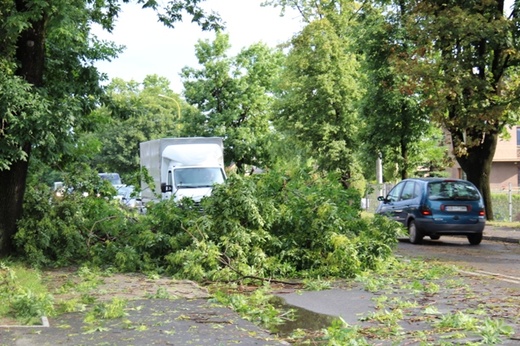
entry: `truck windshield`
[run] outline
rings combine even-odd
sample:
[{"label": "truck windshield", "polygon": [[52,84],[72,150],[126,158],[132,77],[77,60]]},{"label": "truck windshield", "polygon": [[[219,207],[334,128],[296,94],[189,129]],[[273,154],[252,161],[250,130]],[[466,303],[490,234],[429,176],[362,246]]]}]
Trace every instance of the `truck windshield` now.
[{"label": "truck windshield", "polygon": [[217,167],[213,168],[206,168],[178,168],[174,170],[174,179],[176,188],[189,188],[210,187],[215,184],[219,184],[224,182],[224,176],[220,168]]}]

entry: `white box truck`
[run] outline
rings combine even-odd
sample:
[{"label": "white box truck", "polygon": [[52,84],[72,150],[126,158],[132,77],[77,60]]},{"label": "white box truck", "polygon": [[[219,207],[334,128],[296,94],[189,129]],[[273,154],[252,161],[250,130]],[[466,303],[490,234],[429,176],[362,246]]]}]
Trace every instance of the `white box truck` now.
[{"label": "white box truck", "polygon": [[218,137],[187,137],[183,138],[164,138],[140,143],[140,163],[142,168],[146,168],[155,185],[153,190],[145,181],[141,181],[141,195],[143,204],[157,200],[159,195],[161,199],[172,199],[179,201],[183,198],[188,197],[199,203],[202,198],[211,194],[213,185],[223,183],[226,178],[223,155],[223,139]]}]

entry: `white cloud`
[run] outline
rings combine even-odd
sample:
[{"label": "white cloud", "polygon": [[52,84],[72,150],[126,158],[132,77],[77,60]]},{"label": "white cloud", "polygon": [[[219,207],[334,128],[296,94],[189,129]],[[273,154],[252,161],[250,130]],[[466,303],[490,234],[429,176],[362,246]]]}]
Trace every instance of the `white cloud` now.
[{"label": "white cloud", "polygon": [[[157,20],[157,16],[151,9],[143,9],[134,4],[124,4],[113,34],[98,31],[94,31],[100,38],[112,40],[117,44],[126,46],[125,51],[116,59],[111,62],[101,62],[96,64],[101,71],[107,73],[110,78],[118,77],[128,80],[142,81],[146,75],[155,74],[166,77],[170,80],[172,89],[179,94],[182,90],[182,86],[179,76],[181,69],[186,66],[197,67],[198,63],[195,54],[195,45],[199,39],[214,40],[214,32],[203,32],[197,25],[190,22],[191,18],[186,17],[184,22],[176,24],[174,29],[167,28]],[[296,13],[290,11],[282,18],[279,14],[279,8],[265,7],[260,6],[261,0],[206,0],[204,7],[219,13],[226,24],[226,31],[229,35],[232,48],[230,54],[236,54],[240,49],[261,41],[273,47],[290,39],[301,27]]]}]

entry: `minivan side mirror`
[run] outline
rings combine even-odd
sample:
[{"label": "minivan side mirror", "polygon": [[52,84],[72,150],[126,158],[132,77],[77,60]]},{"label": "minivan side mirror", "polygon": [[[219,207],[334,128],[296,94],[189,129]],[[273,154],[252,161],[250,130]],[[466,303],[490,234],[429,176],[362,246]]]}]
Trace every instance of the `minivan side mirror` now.
[{"label": "minivan side mirror", "polygon": [[377,200],[385,203],[389,201],[383,196],[379,196],[378,195]]}]

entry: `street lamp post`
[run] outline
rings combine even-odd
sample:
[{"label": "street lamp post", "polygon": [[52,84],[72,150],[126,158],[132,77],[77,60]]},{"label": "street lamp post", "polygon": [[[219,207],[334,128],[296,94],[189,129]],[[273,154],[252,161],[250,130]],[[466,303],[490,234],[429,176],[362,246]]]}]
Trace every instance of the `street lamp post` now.
[{"label": "street lamp post", "polygon": [[173,98],[162,94],[158,94],[158,96],[164,98],[174,101],[177,107],[178,115],[178,119],[182,118],[181,117],[181,109],[179,104],[178,101]]}]

